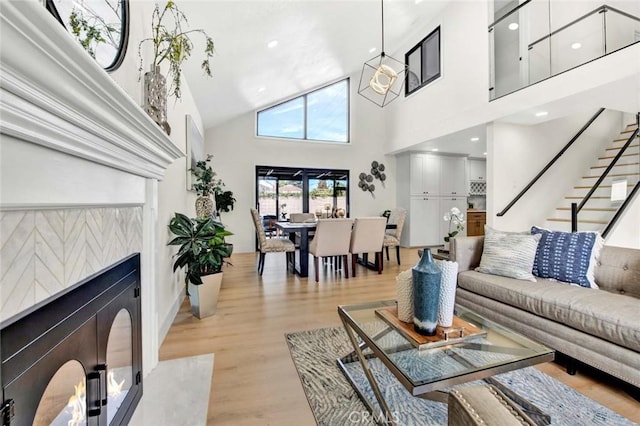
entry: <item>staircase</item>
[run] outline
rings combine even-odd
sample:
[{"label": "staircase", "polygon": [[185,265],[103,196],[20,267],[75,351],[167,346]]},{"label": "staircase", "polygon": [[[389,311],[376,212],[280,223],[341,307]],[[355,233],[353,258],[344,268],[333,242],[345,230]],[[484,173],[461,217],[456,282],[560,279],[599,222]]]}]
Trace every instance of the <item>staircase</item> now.
[{"label": "staircase", "polygon": [[[612,182],[627,179],[627,196],[640,177],[640,138],[636,138],[627,149],[616,164],[579,213],[578,218],[578,231],[598,231],[602,232],[611,219],[623,201],[610,201]],[[632,134],[638,127],[636,122],[627,126],[605,151],[604,155],[598,158],[597,163],[590,168],[590,172],[576,183],[569,195],[564,198],[556,209],[553,217],[547,219],[545,226],[551,229],[571,231],[571,203],[580,203],[590,190]]]}]

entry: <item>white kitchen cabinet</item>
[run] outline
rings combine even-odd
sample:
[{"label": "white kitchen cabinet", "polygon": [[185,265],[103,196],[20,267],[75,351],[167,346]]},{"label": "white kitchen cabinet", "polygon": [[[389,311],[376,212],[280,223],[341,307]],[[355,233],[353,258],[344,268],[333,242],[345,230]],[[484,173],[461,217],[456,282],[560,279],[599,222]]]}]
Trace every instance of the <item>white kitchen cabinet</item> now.
[{"label": "white kitchen cabinet", "polygon": [[408,245],[412,247],[418,246],[435,245],[439,244],[440,236],[439,237],[440,228],[437,226],[439,213],[439,200],[435,197],[411,197],[410,202],[410,208],[408,214],[408,231],[409,238]]},{"label": "white kitchen cabinet", "polygon": [[439,192],[440,172],[440,163],[438,157],[420,154],[412,154],[410,161],[410,191],[411,195],[435,195]]},{"label": "white kitchen cabinet", "polygon": [[438,195],[450,195],[465,196],[468,191],[466,168],[466,158],[460,157],[449,157],[444,156],[439,157],[440,167],[439,173],[440,177],[439,182],[440,182]]},{"label": "white kitchen cabinet", "polygon": [[[440,244],[444,243],[444,237],[449,233],[449,222],[444,221],[444,217],[446,213],[450,212],[453,207],[457,207],[463,215],[463,220],[466,221],[467,203],[467,197],[444,197],[439,199],[439,216],[440,224],[439,228],[440,236]],[[459,232],[458,236],[466,236],[466,223],[465,225],[465,229]],[[455,230],[455,225],[452,221],[451,230]]]},{"label": "white kitchen cabinet", "polygon": [[405,247],[414,247],[440,245],[444,243],[443,239],[448,231],[448,224],[443,221],[444,213],[454,206],[466,213],[466,207],[468,188],[467,161],[466,157],[440,156],[427,153],[410,153],[399,156],[396,163],[397,178],[396,180],[397,206],[407,209],[408,215],[402,234],[401,245]]},{"label": "white kitchen cabinet", "polygon": [[486,181],[486,161],[478,159],[468,159],[469,177],[469,181]]}]

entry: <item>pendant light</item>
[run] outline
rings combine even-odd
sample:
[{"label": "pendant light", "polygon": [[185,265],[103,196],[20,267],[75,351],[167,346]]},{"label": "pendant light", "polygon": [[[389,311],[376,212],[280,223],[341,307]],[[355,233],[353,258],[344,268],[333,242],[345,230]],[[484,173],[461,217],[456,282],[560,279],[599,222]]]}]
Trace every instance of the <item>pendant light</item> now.
[{"label": "pendant light", "polygon": [[378,55],[364,63],[359,85],[358,93],[379,106],[383,107],[395,99],[399,96],[404,85],[407,68],[406,64],[386,54],[384,50],[384,0],[381,0],[381,21],[382,47],[380,55]]}]

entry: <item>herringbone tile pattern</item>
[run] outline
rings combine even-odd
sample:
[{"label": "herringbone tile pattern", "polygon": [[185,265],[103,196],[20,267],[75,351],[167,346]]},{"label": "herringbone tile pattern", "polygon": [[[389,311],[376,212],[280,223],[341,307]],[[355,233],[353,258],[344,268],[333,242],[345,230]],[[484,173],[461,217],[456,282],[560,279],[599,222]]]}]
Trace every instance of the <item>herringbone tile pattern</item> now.
[{"label": "herringbone tile pattern", "polygon": [[19,211],[0,212],[0,321],[24,310],[132,253],[140,251],[142,246],[142,207],[123,207],[118,208],[63,209],[57,210]]}]

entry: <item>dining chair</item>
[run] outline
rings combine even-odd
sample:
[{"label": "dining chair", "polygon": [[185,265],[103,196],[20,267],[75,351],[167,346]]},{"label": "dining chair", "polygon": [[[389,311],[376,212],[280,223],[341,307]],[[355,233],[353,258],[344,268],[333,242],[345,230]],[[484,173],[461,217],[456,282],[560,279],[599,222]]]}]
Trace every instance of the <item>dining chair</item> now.
[{"label": "dining chair", "polygon": [[387,229],[384,238],[384,249],[385,247],[387,262],[389,259],[389,247],[396,247],[396,252],[397,264],[400,265],[400,241],[402,232],[406,217],[407,211],[402,208],[396,208],[391,213],[389,217],[388,224],[396,225],[396,229]]},{"label": "dining chair", "polygon": [[257,210],[252,207],[250,210],[258,239],[258,246],[260,253],[258,263],[258,269],[259,275],[262,275],[264,267],[265,257],[266,253],[281,252],[286,252],[287,271],[289,268],[289,264],[293,265],[295,254],[295,245],[288,238],[284,238],[277,237],[267,238],[264,228],[263,223]]},{"label": "dining chair", "polygon": [[320,219],[317,223],[314,237],[309,246],[309,253],[314,256],[315,281],[319,282],[319,258],[326,257],[341,256],[345,278],[349,278],[348,261],[349,248],[351,236],[351,230],[353,223],[353,219]]},{"label": "dining chair", "polygon": [[300,223],[311,222],[311,221],[315,222],[315,215],[312,213],[291,213],[289,216],[289,221],[292,223]]},{"label": "dining chair", "polygon": [[[315,215],[312,213],[291,213],[289,216],[289,223],[307,223],[316,221]],[[301,238],[299,233],[295,233],[295,243],[296,247],[299,247]],[[309,241],[313,238],[314,234],[313,230],[308,232]]]},{"label": "dining chair", "polygon": [[362,254],[366,263],[368,253],[375,253],[376,259],[376,263],[378,270],[378,274],[382,274],[382,253],[387,221],[385,217],[363,217],[361,218],[356,218],[353,227],[351,236],[350,247],[352,270],[352,276],[356,277],[356,261],[359,254]]}]

